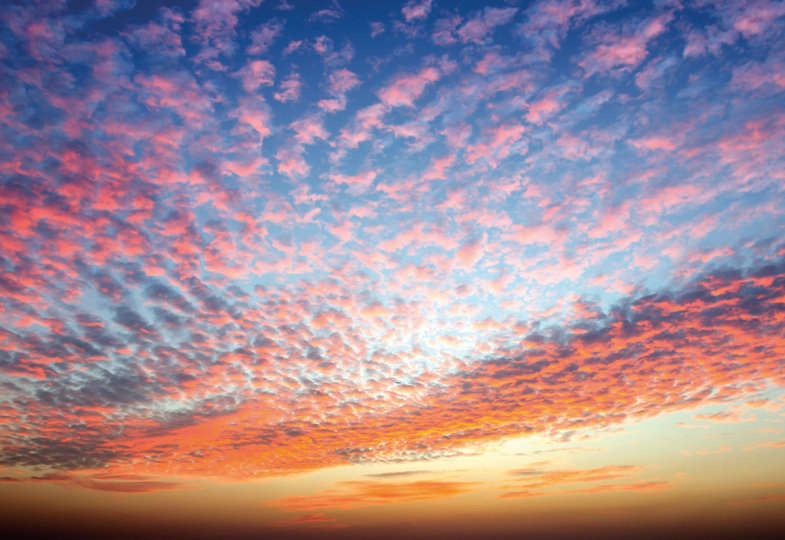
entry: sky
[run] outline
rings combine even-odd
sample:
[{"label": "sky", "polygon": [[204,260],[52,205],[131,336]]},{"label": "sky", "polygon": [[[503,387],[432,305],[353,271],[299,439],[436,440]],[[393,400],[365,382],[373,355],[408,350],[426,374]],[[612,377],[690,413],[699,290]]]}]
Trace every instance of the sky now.
[{"label": "sky", "polygon": [[0,514],[10,530],[67,535],[235,536],[297,538],[581,536],[652,532],[731,534],[785,529],[785,2],[765,0],[545,0],[529,2],[210,0],[167,2],[124,0],[3,1],[0,7],[0,500]]}]

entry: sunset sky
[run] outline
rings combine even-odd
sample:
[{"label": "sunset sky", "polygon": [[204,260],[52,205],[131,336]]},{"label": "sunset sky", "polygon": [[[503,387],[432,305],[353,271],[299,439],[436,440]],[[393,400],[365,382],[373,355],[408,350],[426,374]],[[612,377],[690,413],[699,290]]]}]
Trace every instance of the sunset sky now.
[{"label": "sunset sky", "polygon": [[304,538],[537,537],[664,531],[762,534],[785,526],[785,1],[765,0],[364,1],[210,0],[163,2],[133,0],[4,0],[0,9],[0,520],[17,534],[33,531],[62,535]]}]

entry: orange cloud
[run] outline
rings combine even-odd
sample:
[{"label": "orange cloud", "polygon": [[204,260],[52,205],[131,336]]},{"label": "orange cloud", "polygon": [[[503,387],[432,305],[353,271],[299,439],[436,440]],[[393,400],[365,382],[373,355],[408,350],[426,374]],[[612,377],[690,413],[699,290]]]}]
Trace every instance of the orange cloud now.
[{"label": "orange cloud", "polygon": [[655,491],[672,487],[670,482],[646,482],[615,484],[603,484],[585,488],[566,490],[543,490],[547,488],[569,484],[592,483],[601,482],[634,476],[640,473],[646,466],[626,466],[607,466],[591,469],[544,471],[526,469],[511,471],[512,475],[521,477],[521,489],[501,494],[500,498],[521,498],[555,494],[580,493],[595,493],[617,491],[629,491],[646,492]]},{"label": "orange cloud", "polygon": [[324,490],[316,495],[285,497],[274,500],[269,503],[290,511],[310,511],[325,508],[338,508],[345,509],[369,506],[439,499],[456,496],[473,490],[477,484],[466,482],[426,480],[407,482],[394,482],[372,481],[351,481],[336,483],[337,489]]},{"label": "orange cloud", "polygon": [[770,502],[781,501],[785,500],[785,495],[767,495],[769,496],[764,496],[741,500],[733,501],[729,502],[729,504],[738,506],[743,505],[755,503],[765,503]]},{"label": "orange cloud", "polygon": [[524,477],[523,484],[526,488],[539,488],[565,484],[587,482],[595,482],[609,480],[636,475],[646,467],[642,466],[606,466],[600,468],[581,470],[566,470],[541,472],[529,470],[523,470],[511,471],[512,475]]}]

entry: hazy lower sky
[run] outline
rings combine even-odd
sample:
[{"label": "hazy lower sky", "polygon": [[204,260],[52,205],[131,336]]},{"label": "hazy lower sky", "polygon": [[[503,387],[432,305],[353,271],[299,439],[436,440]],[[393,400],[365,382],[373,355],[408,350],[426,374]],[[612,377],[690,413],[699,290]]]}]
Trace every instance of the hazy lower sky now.
[{"label": "hazy lower sky", "polygon": [[0,513],[14,533],[89,536],[246,536],[324,538],[502,537],[763,534],[785,528],[785,2],[771,0],[551,0],[528,2],[214,0],[159,2],[137,0],[5,0],[0,7]]}]

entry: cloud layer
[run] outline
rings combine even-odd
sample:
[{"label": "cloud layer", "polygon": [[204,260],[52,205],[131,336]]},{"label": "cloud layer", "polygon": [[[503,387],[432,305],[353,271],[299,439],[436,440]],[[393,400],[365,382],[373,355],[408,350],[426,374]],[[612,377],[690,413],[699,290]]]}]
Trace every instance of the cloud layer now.
[{"label": "cloud layer", "polygon": [[[437,2],[408,2],[387,13],[370,13],[360,36],[338,1],[315,6],[225,0],[200,3],[192,9],[103,1],[74,12],[58,1],[9,6],[0,17],[0,292],[0,465],[56,470],[70,476],[48,478],[108,491],[131,492],[177,488],[155,475],[255,477],[357,462],[429,459],[530,432],[568,438],[578,430],[732,401],[785,383],[784,107],[785,13],[777,2],[677,3],[622,7],[623,2],[536,2],[527,7],[489,6],[461,11]],[[369,498],[419,500],[436,491],[463,494],[470,486],[401,480],[392,496],[370,480],[327,494],[352,507]],[[281,502],[302,509],[321,509],[318,496]],[[615,489],[664,489],[621,480]],[[107,466],[118,476],[96,477]]]}]

